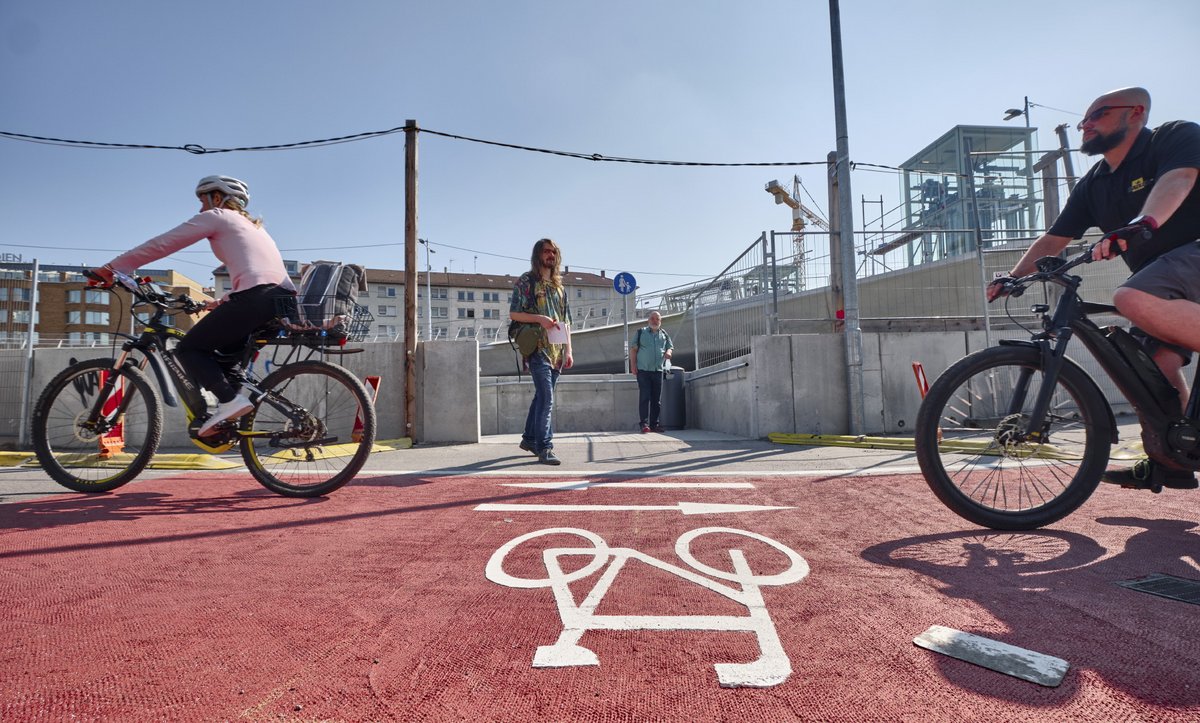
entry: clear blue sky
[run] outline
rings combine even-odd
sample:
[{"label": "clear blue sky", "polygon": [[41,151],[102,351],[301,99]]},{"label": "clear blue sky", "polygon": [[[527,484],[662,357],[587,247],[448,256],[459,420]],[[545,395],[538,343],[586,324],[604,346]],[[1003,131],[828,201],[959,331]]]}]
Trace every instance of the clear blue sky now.
[{"label": "clear blue sky", "polygon": [[[827,1],[738,3],[721,0],[531,0],[431,2],[260,0],[238,3],[185,3],[168,0],[0,0],[0,131],[93,141],[220,147],[289,143],[392,128],[412,117],[423,128],[516,144],[613,156],[712,162],[822,161],[835,144]],[[1155,97],[1151,120],[1199,119],[1200,3],[1193,0],[1062,2],[1055,0],[1009,0],[1005,2],[842,0],[842,20],[851,158],[857,162],[897,165],[956,124],[1000,124],[1003,111],[1029,97],[1042,148],[1054,147],[1053,126],[1076,119],[1093,97],[1116,86],[1145,85]],[[549,235],[563,246],[566,264],[583,270],[634,271],[645,291],[717,273],[765,229],[787,230],[791,213],[762,190],[766,181],[799,173],[821,209],[826,209],[824,168],[688,168],[596,163],[421,135],[419,233],[434,242],[433,266],[463,272],[520,273],[535,239]],[[261,215],[288,259],[334,258],[387,268],[403,268],[403,134],[307,150],[199,155],[167,150],[89,150],[0,139],[0,251],[51,263],[96,265],[191,216],[199,207],[190,192],[199,176],[222,172],[250,182],[253,213]],[[899,203],[899,178],[860,170],[852,176],[853,195]],[[214,261],[204,242],[159,264],[210,284]]]}]

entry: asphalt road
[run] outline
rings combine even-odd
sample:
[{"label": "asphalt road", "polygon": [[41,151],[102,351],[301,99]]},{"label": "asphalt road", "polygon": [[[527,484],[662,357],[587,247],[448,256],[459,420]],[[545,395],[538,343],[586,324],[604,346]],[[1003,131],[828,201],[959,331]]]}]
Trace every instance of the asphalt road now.
[{"label": "asphalt road", "polygon": [[[1196,606],[1119,585],[1157,573],[1200,581],[1200,540],[1195,492],[1146,493],[1102,487],[1076,514],[1044,531],[1006,535],[974,528],[939,505],[905,452],[783,446],[719,435],[686,432],[669,435],[564,435],[556,447],[564,466],[547,468],[516,448],[517,437],[488,438],[482,444],[376,453],[359,479],[325,499],[280,498],[257,486],[245,471],[155,471],[109,495],[65,493],[29,467],[0,470],[0,601],[0,719],[213,720],[1019,720],[1195,720],[1200,711],[1200,620]],[[915,646],[912,639],[936,624],[1063,660],[1069,667],[1058,687],[1047,687]]]}]

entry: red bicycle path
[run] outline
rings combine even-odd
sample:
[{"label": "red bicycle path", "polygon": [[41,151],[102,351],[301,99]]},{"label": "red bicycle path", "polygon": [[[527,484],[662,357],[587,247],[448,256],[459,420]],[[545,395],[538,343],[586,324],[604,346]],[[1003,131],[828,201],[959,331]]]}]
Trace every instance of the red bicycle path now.
[{"label": "red bicycle path", "polygon": [[[300,501],[273,496],[242,474],[192,473],[140,480],[109,495],[59,495],[0,505],[0,720],[765,720],[1196,720],[1200,712],[1200,619],[1196,606],[1125,589],[1115,583],[1158,572],[1200,580],[1200,534],[1196,530],[1196,496],[1169,491],[1157,496],[1103,486],[1079,512],[1047,530],[1003,534],[974,528],[940,506],[917,475],[669,477],[669,482],[750,482],[749,489],[653,489],[612,486],[559,490],[504,486],[548,477],[385,475],[359,479],[327,498]],[[536,650],[552,644],[564,630],[552,589],[506,587],[484,574],[493,553],[519,536],[553,528],[587,530],[607,542],[684,568],[675,548],[679,536],[703,527],[735,528],[760,535],[803,556],[811,571],[800,581],[758,589],[793,672],[771,687],[721,687],[715,665],[752,662],[761,652],[755,633],[700,630],[586,630],[578,644],[594,652],[599,665],[534,668]],[[605,616],[746,616],[749,608],[652,565],[628,563],[594,611]],[[1060,687],[1046,688],[913,646],[913,637],[935,623],[1065,659],[1072,665]],[[699,563],[731,572],[731,549],[741,550],[755,575],[777,575],[789,565],[782,552],[759,539],[718,532],[695,539],[690,549]],[[502,560],[502,570],[516,578],[548,578],[546,548],[589,548],[576,535],[557,533],[523,543]],[[480,512],[483,504],[672,506],[681,501],[790,508],[687,515],[675,509]],[[575,601],[583,600],[604,573],[599,570],[569,585]],[[595,558],[583,551],[559,559],[569,573]]]}]

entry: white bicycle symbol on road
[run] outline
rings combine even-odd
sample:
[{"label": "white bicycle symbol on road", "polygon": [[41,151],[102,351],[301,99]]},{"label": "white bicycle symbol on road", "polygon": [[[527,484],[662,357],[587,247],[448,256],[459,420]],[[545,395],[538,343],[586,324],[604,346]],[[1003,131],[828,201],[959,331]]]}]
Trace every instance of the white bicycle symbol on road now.
[{"label": "white bicycle symbol on road", "polygon": [[[714,665],[721,687],[770,687],[784,682],[792,672],[790,661],[784,651],[760,593],[759,587],[785,585],[802,580],[809,572],[808,563],[799,554],[780,543],[756,533],[731,528],[709,527],[685,532],[675,542],[675,553],[692,571],[628,548],[610,548],[598,534],[577,528],[549,528],[519,536],[499,548],[488,561],[485,574],[488,580],[508,587],[528,589],[551,587],[564,629],[553,645],[538,647],[533,659],[533,668],[600,665],[595,652],[577,644],[587,630],[660,630],[737,631],[755,633],[761,656],[751,663],[719,663]],[[694,583],[747,607],[747,616],[713,615],[658,616],[652,615],[597,615],[595,611],[623,566],[631,558]],[[709,533],[725,533],[759,540],[784,554],[791,564],[785,571],[771,575],[754,576],[741,549],[728,549],[734,572],[715,569],[696,560],[689,547],[696,538]],[[567,533],[585,539],[591,546],[576,548],[559,547],[543,550],[542,557],[547,573],[546,579],[517,578],[503,571],[504,558],[520,544],[541,536]],[[612,561],[582,602],[577,604],[569,585],[600,570]],[[578,570],[566,574],[559,562],[564,556],[592,556],[591,560]],[[736,583],[738,587],[726,585],[703,575]]]}]

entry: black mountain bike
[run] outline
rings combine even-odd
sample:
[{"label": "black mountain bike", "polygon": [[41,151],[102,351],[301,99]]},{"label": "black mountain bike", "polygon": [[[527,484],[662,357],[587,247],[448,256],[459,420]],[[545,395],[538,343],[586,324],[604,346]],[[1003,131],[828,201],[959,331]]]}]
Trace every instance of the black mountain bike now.
[{"label": "black mountain bike", "polygon": [[[973,523],[1000,530],[1029,530],[1053,523],[1077,509],[1095,490],[1108,463],[1110,446],[1117,441],[1117,425],[1111,407],[1092,377],[1066,355],[1068,343],[1077,336],[1131,404],[1141,424],[1144,449],[1150,458],[1170,469],[1200,470],[1200,427],[1197,392],[1200,370],[1185,409],[1181,407],[1178,394],[1137,341],[1120,327],[1099,328],[1087,315],[1116,314],[1115,306],[1085,302],[1077,295],[1082,279],[1067,272],[1092,260],[1090,247],[1072,258],[1044,257],[1036,262],[1037,272],[1004,282],[1009,297],[1018,297],[1034,283],[1052,284],[1063,289],[1052,313],[1047,303],[1031,307],[1041,318],[1042,331],[1029,340],[1001,340],[998,346],[970,354],[947,369],[930,388],[919,410],[915,430],[916,454],[924,476],[935,495],[953,511]],[[1157,493],[1162,485],[1151,482],[1147,485]]]},{"label": "black mountain bike", "polygon": [[[130,314],[143,331],[135,335],[116,334],[125,340],[116,359],[92,359],[73,364],[54,377],[38,400],[32,415],[32,440],[40,465],[58,483],[78,492],[107,492],[128,483],[146,468],[158,448],[163,428],[163,405],[185,408],[191,441],[208,453],[221,453],[238,446],[249,471],[259,483],[282,496],[309,497],[327,494],[347,483],[363,467],[375,441],[376,417],[373,402],[362,382],[341,366],[312,357],[328,352],[329,337],[321,332],[289,333],[276,323],[251,336],[244,352],[221,359],[230,382],[254,402],[254,409],[239,420],[219,425],[214,434],[200,438],[196,432],[208,416],[209,401],[177,360],[174,350],[183,333],[165,322],[176,313],[196,313],[205,308],[185,295],[173,296],[151,281],[117,274],[111,287],[130,293]],[[273,350],[272,371],[261,379],[251,371],[251,361],[268,349]]]}]

